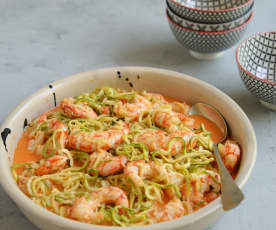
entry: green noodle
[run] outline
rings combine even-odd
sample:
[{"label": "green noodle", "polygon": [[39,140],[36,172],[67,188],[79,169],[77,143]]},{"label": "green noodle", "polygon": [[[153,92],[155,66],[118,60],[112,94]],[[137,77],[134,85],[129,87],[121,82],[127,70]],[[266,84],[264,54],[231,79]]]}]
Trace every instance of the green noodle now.
[{"label": "green noodle", "polygon": [[19,167],[22,167],[27,165],[31,165],[33,163],[31,162],[25,162],[23,163],[19,163],[13,164],[13,166],[11,168],[12,173],[13,177],[16,182],[18,181],[18,176],[15,169]]}]

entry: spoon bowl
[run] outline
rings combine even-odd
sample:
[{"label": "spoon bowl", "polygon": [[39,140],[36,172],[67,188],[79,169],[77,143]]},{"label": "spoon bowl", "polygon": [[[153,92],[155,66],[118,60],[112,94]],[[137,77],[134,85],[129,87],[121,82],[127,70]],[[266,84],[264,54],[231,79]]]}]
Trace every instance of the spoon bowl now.
[{"label": "spoon bowl", "polygon": [[222,160],[218,150],[218,144],[226,139],[228,135],[227,123],[222,115],[217,109],[210,105],[205,103],[200,102],[193,105],[190,112],[191,115],[200,115],[206,118],[215,123],[222,132],[223,136],[217,143],[214,143],[214,153],[218,167],[221,178],[222,203],[224,211],[230,210],[234,208],[239,205],[244,198],[244,196],[241,190],[236,184],[234,180],[226,168]]}]

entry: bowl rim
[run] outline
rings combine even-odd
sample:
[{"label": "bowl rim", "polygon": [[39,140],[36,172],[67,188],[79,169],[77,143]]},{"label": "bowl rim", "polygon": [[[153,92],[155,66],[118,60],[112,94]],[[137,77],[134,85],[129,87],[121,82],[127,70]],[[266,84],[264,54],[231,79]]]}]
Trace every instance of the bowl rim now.
[{"label": "bowl rim", "polygon": [[175,0],[167,0],[173,2],[173,4],[176,4],[177,6],[185,8],[192,11],[206,12],[210,13],[227,12],[234,11],[243,7],[247,6],[247,5],[252,3],[253,2],[255,1],[253,0],[249,0],[245,3],[241,5],[234,7],[225,9],[211,10],[197,8],[193,8],[185,5],[183,5]]},{"label": "bowl rim", "polygon": [[[21,207],[28,211],[30,215],[36,216],[55,225],[70,229],[78,229],[89,230],[93,228],[96,230],[140,230],[142,226],[134,227],[125,227],[92,225],[69,219],[55,214],[36,204],[25,195],[18,187],[14,181],[11,174],[10,167],[4,163],[9,160],[7,154],[0,154],[0,181],[2,186],[9,196]],[[252,158],[248,171],[243,176],[241,180],[237,182],[238,186],[242,188],[248,180],[251,174],[255,164],[257,155],[257,142],[255,132],[249,119],[245,113],[233,99],[223,92],[214,86],[204,81],[179,72],[158,68],[135,66],[125,66],[121,67],[115,67],[98,69],[86,72],[78,73],[51,83],[57,88],[62,87],[64,83],[74,82],[94,73],[101,73],[114,71],[115,72],[128,70],[154,73],[159,74],[164,74],[181,80],[185,79],[197,83],[199,83],[220,94],[231,104],[235,107],[240,115],[244,118],[250,132],[253,141],[252,146],[253,151],[251,152]],[[160,230],[164,230],[181,227],[191,224],[222,208],[221,201],[221,196],[208,205],[195,212],[172,221],[143,226],[143,229],[148,230],[152,230],[152,228]],[[0,130],[2,130],[15,119],[17,119],[17,114],[23,109],[31,104],[32,104],[32,99],[41,95],[49,91],[48,86],[45,86],[21,102],[8,116],[1,126]],[[0,149],[6,153],[4,148],[1,144]]]},{"label": "bowl rim", "polygon": [[228,30],[218,31],[200,31],[191,29],[178,24],[172,20],[170,16],[168,14],[168,10],[166,7],[166,15],[169,22],[170,23],[174,24],[175,26],[179,27],[184,30],[201,34],[212,34],[210,35],[217,34],[222,34],[232,32],[240,29],[248,25],[252,18],[254,13],[253,11],[251,12],[249,17],[246,22],[238,26]]},{"label": "bowl rim", "polygon": [[[246,16],[248,20],[250,16],[253,11],[254,5],[254,1],[253,3],[249,10],[246,13],[239,17],[234,20],[228,22],[218,23],[209,23],[199,22],[193,21],[180,15],[173,11],[173,10],[168,3],[169,0],[166,0],[168,12],[169,12],[179,19],[179,20],[183,21],[187,21],[192,23],[196,25],[216,26],[219,26],[227,24],[235,23],[237,21],[244,19]],[[240,26],[241,25],[247,21],[244,21]],[[236,27],[232,28],[233,29]]]},{"label": "bowl rim", "polygon": [[246,70],[240,62],[238,57],[240,52],[241,46],[246,43],[250,40],[258,36],[266,34],[276,34],[276,31],[273,31],[269,32],[260,32],[253,35],[243,40],[238,46],[236,50],[235,57],[237,63],[239,68],[249,76],[253,78],[261,81],[264,82],[274,85],[276,85],[276,81],[272,81],[264,79],[261,78]]}]

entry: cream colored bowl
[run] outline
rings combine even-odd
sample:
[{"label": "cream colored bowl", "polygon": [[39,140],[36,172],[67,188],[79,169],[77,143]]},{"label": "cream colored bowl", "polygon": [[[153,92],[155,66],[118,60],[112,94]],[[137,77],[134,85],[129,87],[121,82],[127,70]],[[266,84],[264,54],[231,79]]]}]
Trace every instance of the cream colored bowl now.
[{"label": "cream colored bowl", "polygon": [[[247,181],[255,164],[257,147],[255,134],[251,124],[245,113],[242,110],[232,99],[222,92],[214,87],[202,81],[184,74],[166,70],[142,67],[116,67],[78,74],[53,83],[40,90],[36,93],[21,103],[10,115],[1,127],[2,141],[0,145],[0,180],[3,187],[7,193],[30,221],[40,228],[46,230],[95,230],[114,229],[123,230],[130,229],[130,227],[106,227],[86,224],[61,217],[50,212],[35,204],[19,190],[12,177],[10,167],[12,163],[14,151],[17,143],[23,132],[23,127],[26,122],[31,120],[51,108],[65,97],[78,95],[84,92],[88,92],[95,88],[107,85],[126,89],[145,90],[153,92],[157,92],[180,100],[184,100],[192,104],[201,101],[211,104],[215,107],[223,114],[231,128],[232,138],[238,141],[242,148],[242,158],[240,168],[235,182],[242,188]],[[201,230],[206,228],[217,220],[223,213],[220,197],[205,207],[196,212],[170,222],[165,222],[143,227],[143,229],[158,230],[169,230],[173,229],[192,230]],[[141,227],[131,227],[131,230],[136,230],[141,229]]]}]

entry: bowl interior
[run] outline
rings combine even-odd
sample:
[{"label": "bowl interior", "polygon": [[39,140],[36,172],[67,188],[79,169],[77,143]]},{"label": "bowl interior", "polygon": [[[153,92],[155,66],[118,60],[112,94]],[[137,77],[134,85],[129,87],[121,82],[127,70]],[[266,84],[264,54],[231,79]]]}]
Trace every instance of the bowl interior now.
[{"label": "bowl interior", "polygon": [[239,48],[238,47],[237,59],[240,65],[245,71],[250,73],[250,74],[262,79],[275,82],[276,80],[276,33],[262,33],[250,38],[241,44]]},{"label": "bowl interior", "polygon": [[[119,87],[125,89],[145,90],[153,92],[161,93],[180,100],[184,100],[192,104],[196,102],[203,101],[212,105],[218,109],[223,115],[231,128],[231,136],[240,143],[243,153],[240,168],[236,180],[237,184],[242,187],[247,180],[255,163],[256,155],[256,140],[254,131],[250,122],[246,115],[236,103],[224,93],[212,86],[202,81],[176,72],[159,69],[140,67],[119,67],[78,74],[54,83],[40,90],[29,98],[22,102],[3,124],[0,131],[7,134],[4,142],[3,134],[0,146],[0,181],[4,188],[21,209],[28,210],[31,215],[42,217],[47,221],[59,223],[59,225],[69,226],[76,229],[91,229],[90,225],[84,224],[57,216],[38,206],[28,199],[18,188],[14,182],[11,175],[10,168],[13,158],[13,153],[17,143],[23,132],[24,125],[43,112],[48,110],[65,97],[78,95],[84,92],[88,92],[97,87],[108,85],[114,87]],[[170,229],[173,227],[179,227],[189,223],[192,224],[198,219],[207,215],[220,207],[220,199],[218,199],[196,212],[169,223],[165,224],[156,224],[154,229]],[[143,228],[153,229],[152,225]],[[97,227],[94,229],[104,229],[104,227]],[[131,229],[141,229],[139,227]]]},{"label": "bowl interior", "polygon": [[224,10],[236,8],[246,4],[251,0],[171,0],[178,4],[189,8],[203,10],[212,10],[210,11]]}]

